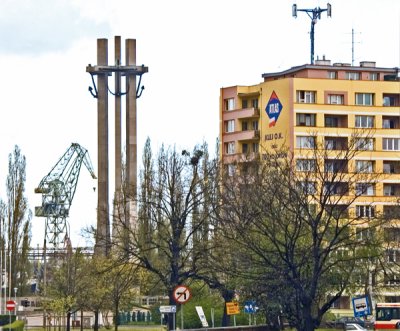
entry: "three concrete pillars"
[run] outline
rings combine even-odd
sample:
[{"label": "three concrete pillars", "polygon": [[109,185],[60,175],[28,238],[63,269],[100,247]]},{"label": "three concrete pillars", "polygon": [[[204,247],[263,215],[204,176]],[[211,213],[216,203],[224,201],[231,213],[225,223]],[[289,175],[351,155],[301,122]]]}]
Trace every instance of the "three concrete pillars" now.
[{"label": "three concrete pillars", "polygon": [[[139,88],[136,87],[136,77],[148,72],[148,68],[144,66],[136,66],[136,40],[130,39],[125,40],[126,66],[121,66],[121,37],[115,36],[115,65],[108,65],[108,39],[97,39],[97,65],[93,66],[89,65],[85,70],[91,74],[95,93],[92,88],[88,89],[97,100],[98,150],[98,192],[97,225],[95,251],[96,255],[108,256],[111,248],[109,200],[109,180],[108,125],[108,92],[115,96],[115,169],[114,222],[122,222],[126,223],[113,228],[131,228],[136,214],[137,166],[137,101]],[[125,183],[122,182],[122,131],[121,96],[126,96],[126,166],[124,179]],[[111,92],[108,85],[108,78],[114,74],[115,81],[115,91]],[[126,84],[126,92],[121,91],[121,76],[125,76]],[[95,83],[94,76],[97,76],[97,90]],[[123,214],[123,219],[115,216]],[[120,210],[126,211],[121,214]]]}]

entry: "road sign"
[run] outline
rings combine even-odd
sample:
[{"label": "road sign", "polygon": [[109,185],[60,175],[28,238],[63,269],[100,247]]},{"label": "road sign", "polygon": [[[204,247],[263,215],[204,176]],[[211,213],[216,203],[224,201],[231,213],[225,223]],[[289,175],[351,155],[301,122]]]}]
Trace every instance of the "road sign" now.
[{"label": "road sign", "polygon": [[176,305],[171,305],[169,306],[160,306],[160,313],[176,313]]},{"label": "road sign", "polygon": [[14,301],[10,300],[6,302],[6,309],[9,311],[13,311],[15,309],[16,305],[16,303]]},{"label": "road sign", "polygon": [[203,327],[209,327],[208,323],[203,310],[202,306],[197,306],[195,307],[201,322]]},{"label": "road sign", "polygon": [[244,304],[244,312],[247,313],[256,313],[258,310],[259,309],[255,302],[256,301],[246,301]]},{"label": "road sign", "polygon": [[352,299],[353,304],[354,316],[357,317],[361,317],[366,316],[371,314],[370,309],[369,310],[370,305],[368,303],[368,298],[365,296],[361,297],[355,298]]},{"label": "road sign", "polygon": [[239,314],[239,303],[235,301],[236,302],[227,302],[226,305],[227,315],[232,315]]},{"label": "road sign", "polygon": [[183,285],[180,285],[176,287],[175,288],[173,291],[173,297],[176,302],[181,304],[185,303],[191,298],[191,294],[189,288]]}]

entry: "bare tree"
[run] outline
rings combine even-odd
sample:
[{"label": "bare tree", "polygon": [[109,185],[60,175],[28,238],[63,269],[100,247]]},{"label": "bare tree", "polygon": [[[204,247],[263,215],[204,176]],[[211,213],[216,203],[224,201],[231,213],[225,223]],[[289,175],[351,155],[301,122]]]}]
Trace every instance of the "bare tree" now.
[{"label": "bare tree", "polygon": [[[114,238],[114,245],[122,245],[116,249],[121,252],[124,259],[128,258],[136,264],[150,272],[170,298],[170,304],[175,304],[173,297],[173,291],[176,286],[186,283],[198,273],[199,266],[198,262],[200,254],[205,254],[204,250],[196,247],[203,241],[199,240],[207,235],[207,223],[210,217],[210,211],[204,208],[205,200],[215,193],[207,178],[217,169],[214,165],[204,166],[209,160],[204,157],[207,153],[206,146],[196,147],[191,154],[187,151],[179,152],[175,149],[167,149],[161,148],[156,158],[153,159],[150,146],[150,142],[148,139],[143,156],[143,170],[141,174],[140,192],[138,196],[138,218],[134,227],[126,227],[127,222],[121,221],[118,227],[121,234],[126,238],[126,233],[129,233],[129,245],[121,244],[127,241]],[[172,321],[170,321],[170,325],[172,329]]]},{"label": "bare tree", "polygon": [[[235,176],[225,178],[222,197],[224,208],[221,225],[221,229],[237,247],[242,247],[244,272],[247,277],[257,281],[252,284],[259,288],[259,293],[275,304],[298,330],[313,330],[318,327],[324,314],[352,283],[353,272],[361,261],[379,256],[383,252],[378,249],[382,243],[377,240],[357,240],[356,229],[379,228],[384,220],[371,212],[371,200],[364,199],[365,191],[369,185],[374,185],[379,175],[356,169],[354,157],[364,150],[363,140],[366,144],[368,140],[364,134],[356,133],[339,149],[333,150],[317,142],[316,136],[311,135],[308,148],[301,151],[296,158],[287,150],[278,150],[263,153],[263,160],[248,161],[237,165],[240,170]],[[368,212],[361,215],[354,210],[354,203],[363,199]]]}]

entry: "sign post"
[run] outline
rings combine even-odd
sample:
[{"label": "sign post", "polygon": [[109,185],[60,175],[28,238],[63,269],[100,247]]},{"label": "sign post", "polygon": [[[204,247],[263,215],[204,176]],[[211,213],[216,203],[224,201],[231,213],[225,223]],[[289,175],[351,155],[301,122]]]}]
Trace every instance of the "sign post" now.
[{"label": "sign post", "polygon": [[187,286],[181,285],[179,285],[175,287],[173,291],[173,297],[176,303],[181,304],[181,329],[184,329],[183,312],[183,304],[187,302],[191,297],[191,294],[190,290]]},{"label": "sign post", "polygon": [[234,315],[234,326],[236,326],[236,314],[238,314],[240,313],[239,308],[239,303],[236,301],[232,301],[234,302],[228,302],[226,303],[226,307],[227,315]]},{"label": "sign post", "polygon": [[9,300],[6,303],[6,308],[10,313],[9,318],[9,322],[11,325],[11,311],[13,311],[15,309],[16,305],[15,301]]}]

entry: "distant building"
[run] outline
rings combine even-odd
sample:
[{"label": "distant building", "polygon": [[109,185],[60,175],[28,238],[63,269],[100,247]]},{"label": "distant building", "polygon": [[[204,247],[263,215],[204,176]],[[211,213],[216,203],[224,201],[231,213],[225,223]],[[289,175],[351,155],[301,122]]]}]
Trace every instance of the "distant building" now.
[{"label": "distant building", "polygon": [[[297,170],[304,171],[311,164],[305,151],[317,145],[333,151],[349,148],[348,143],[354,131],[358,129],[364,129],[372,134],[356,142],[355,147],[360,150],[351,164],[346,165],[346,171],[351,172],[380,173],[384,175],[376,182],[352,189],[364,191],[351,210],[357,217],[373,217],[377,212],[400,219],[400,75],[399,68],[377,68],[375,62],[363,61],[358,66],[342,63],[331,64],[329,60],[319,60],[313,65],[302,65],[279,72],[262,74],[263,82],[250,86],[234,86],[220,89],[220,157],[231,175],[235,176],[235,163],[247,160],[274,147],[286,147],[294,154]],[[399,291],[386,291],[383,301],[400,301],[400,278],[387,277],[384,281],[387,286],[398,286]],[[400,247],[400,228],[391,228],[390,239],[396,241],[396,247]],[[388,251],[388,260],[393,261],[400,261],[400,250]],[[350,298],[343,297],[337,304],[337,308],[350,308]],[[335,170],[337,160],[325,159],[325,168]]]}]

